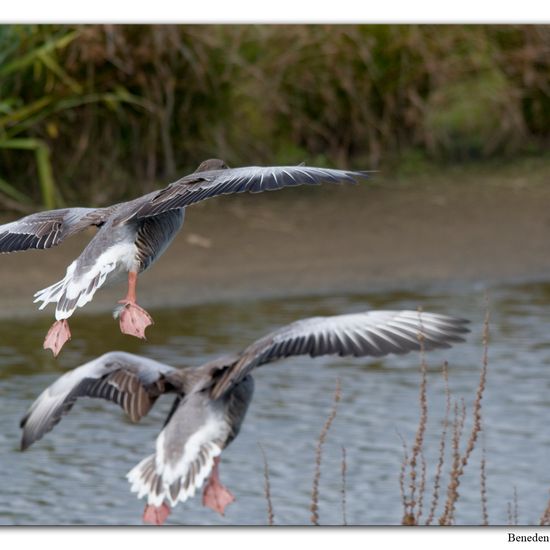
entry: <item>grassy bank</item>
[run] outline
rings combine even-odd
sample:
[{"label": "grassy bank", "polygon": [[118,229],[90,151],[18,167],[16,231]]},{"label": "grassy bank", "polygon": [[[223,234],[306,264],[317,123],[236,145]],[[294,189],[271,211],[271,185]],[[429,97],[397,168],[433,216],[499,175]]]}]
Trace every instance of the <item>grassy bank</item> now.
[{"label": "grassy bank", "polygon": [[38,203],[48,206],[77,202],[99,204],[134,196],[195,167],[204,158],[219,156],[234,164],[313,163],[370,168],[410,167],[537,154],[544,150],[549,136],[550,94],[548,84],[550,28],[546,26],[298,25],[209,26],[133,25],[6,26],[0,27],[0,198],[5,207],[25,210]]}]

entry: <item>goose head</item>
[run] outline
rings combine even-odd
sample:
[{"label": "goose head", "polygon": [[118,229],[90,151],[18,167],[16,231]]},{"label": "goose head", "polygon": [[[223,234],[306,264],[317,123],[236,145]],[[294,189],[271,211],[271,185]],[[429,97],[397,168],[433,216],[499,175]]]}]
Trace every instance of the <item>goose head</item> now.
[{"label": "goose head", "polygon": [[219,170],[228,169],[228,165],[222,160],[218,159],[209,159],[202,162],[195,171],[195,173],[199,172]]}]

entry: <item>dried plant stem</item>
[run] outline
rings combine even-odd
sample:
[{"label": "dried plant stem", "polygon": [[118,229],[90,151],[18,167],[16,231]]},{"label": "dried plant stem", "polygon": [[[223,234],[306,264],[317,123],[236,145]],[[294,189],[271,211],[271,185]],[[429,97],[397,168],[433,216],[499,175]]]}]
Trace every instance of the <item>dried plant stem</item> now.
[{"label": "dried plant stem", "polygon": [[267,503],[268,525],[274,525],[274,515],[272,502],[271,497],[270,484],[269,469],[268,464],[267,457],[263,448],[261,444],[257,443],[260,449],[263,456],[264,468],[264,491]]},{"label": "dried plant stem", "polygon": [[[458,489],[462,475],[482,429],[481,412],[481,404],[484,391],[486,386],[488,363],[489,323],[489,309],[487,304],[486,314],[484,322],[483,339],[483,356],[481,373],[476,393],[476,397],[473,406],[473,420],[471,432],[466,445],[466,450],[461,456],[458,447],[460,440],[458,433],[463,430],[456,431],[453,440],[454,457],[450,480],[448,488],[447,499],[444,515],[440,518],[440,524],[451,524],[454,519],[454,508],[459,495]],[[463,407],[464,413],[462,420],[462,424],[464,423],[465,411]]]},{"label": "dried plant stem", "polygon": [[343,525],[347,526],[347,518],[346,497],[347,488],[346,484],[347,466],[346,451],[345,447],[342,447],[342,460],[341,464],[342,484],[342,513]]},{"label": "dried plant stem", "polygon": [[486,454],[485,445],[483,445],[482,451],[482,455],[480,469],[480,484],[481,500],[481,504],[483,523],[484,527],[489,525],[487,498],[486,473]]},{"label": "dried plant stem", "polygon": [[420,524],[421,519],[423,510],[425,490],[426,488],[426,476],[427,466],[424,454],[421,450],[420,456],[421,464],[421,474],[420,481],[418,489],[418,506],[416,518],[416,525]]},{"label": "dried plant stem", "polygon": [[473,408],[473,426],[467,445],[467,447],[462,459],[462,469],[466,466],[469,458],[475,446],[478,436],[482,429],[481,408],[481,402],[486,385],[488,362],[489,325],[489,310],[487,310],[484,323],[483,340],[483,357],[481,373]]},{"label": "dried plant stem", "polygon": [[421,333],[419,338],[421,349],[421,378],[419,395],[420,407],[420,417],[415,439],[411,452],[410,467],[410,500],[409,504],[410,508],[410,513],[414,516],[414,512],[417,505],[416,497],[417,483],[417,473],[416,471],[418,458],[422,451],[423,444],[427,421],[427,416],[428,412],[427,407],[427,366],[425,361],[424,348],[424,339]]},{"label": "dried plant stem", "polygon": [[426,525],[430,525],[433,521],[439,500],[439,494],[442,471],[444,462],[446,442],[451,405],[451,398],[449,386],[448,369],[448,363],[444,361],[443,368],[443,374],[445,386],[446,405],[445,414],[443,422],[443,427],[440,439],[439,450],[439,456],[434,477],[434,485],[431,504],[427,520],[426,521]]},{"label": "dried plant stem", "polygon": [[439,520],[439,525],[448,525],[452,523],[454,512],[454,506],[458,497],[458,491],[460,472],[461,457],[460,452],[460,442],[464,426],[465,418],[465,407],[464,402],[462,399],[460,408],[459,403],[455,402],[454,407],[454,411],[452,443],[452,452],[453,460],[451,468],[449,483],[447,489],[447,497],[443,514]]},{"label": "dried plant stem", "polygon": [[513,501],[513,517],[514,525],[518,525],[519,523],[519,512],[518,499],[517,488],[518,487],[514,486]]},{"label": "dried plant stem", "polygon": [[507,507],[508,525],[518,525],[518,502],[517,489],[514,485],[513,492],[513,498],[512,502],[508,502]]},{"label": "dried plant stem", "polygon": [[[418,525],[422,514],[424,496],[426,479],[426,464],[423,453],[424,438],[426,430],[428,416],[427,393],[427,365],[425,359],[425,349],[421,313],[419,309],[420,331],[417,336],[420,344],[421,361],[420,366],[421,376],[419,392],[420,416],[414,442],[412,447],[410,460],[407,458],[406,447],[404,443],[405,458],[402,464],[400,480],[402,502],[404,507],[404,513],[402,521],[402,525]],[[409,494],[405,495],[404,482],[407,465],[409,468]],[[421,471],[419,480],[417,471],[419,459],[421,463]]]},{"label": "dried plant stem", "polygon": [[341,395],[341,389],[340,380],[337,378],[333,407],[321,431],[318,441],[316,452],[315,470],[313,482],[310,512],[311,510],[311,522],[315,525],[319,525],[318,507],[319,491],[319,484],[321,472],[322,449],[331,426],[336,416],[338,402],[340,401]]},{"label": "dried plant stem", "polygon": [[547,505],[541,517],[540,521],[540,525],[542,526],[546,526],[550,525],[550,497],[547,504]]},{"label": "dried plant stem", "polygon": [[407,445],[402,435],[398,431],[398,435],[402,441],[403,451],[403,459],[401,465],[400,472],[399,481],[401,500],[403,504],[403,514],[402,525],[412,525],[413,523],[411,515],[409,509],[409,502],[405,494],[405,484],[406,470],[408,462],[408,454]]}]

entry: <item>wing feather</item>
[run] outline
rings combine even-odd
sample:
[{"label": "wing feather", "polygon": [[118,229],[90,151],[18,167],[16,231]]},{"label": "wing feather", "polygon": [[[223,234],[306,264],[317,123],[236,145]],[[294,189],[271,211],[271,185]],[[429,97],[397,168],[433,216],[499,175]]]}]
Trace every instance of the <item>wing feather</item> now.
[{"label": "wing feather", "polygon": [[181,379],[178,370],[161,363],[135,355],[122,352],[110,352],[86,364],[66,373],[44,391],[31,406],[21,421],[20,426],[23,430],[21,445],[22,451],[49,432],[71,409],[79,397],[100,398],[111,401],[122,407],[132,421],[136,422],[149,412],[158,397],[163,393],[180,390]]},{"label": "wing feather", "polygon": [[0,225],[0,253],[6,253],[31,249],[44,249],[59,245],[66,238],[92,225],[101,225],[110,211],[109,208],[100,209],[86,208],[64,208],[36,213],[6,224]]},{"label": "wing feather", "polygon": [[212,398],[217,399],[241,380],[256,367],[284,357],[308,354],[313,357],[321,355],[360,356],[369,356],[380,357],[391,353],[402,354],[415,350],[425,349],[448,348],[453,344],[464,341],[464,336],[468,331],[467,320],[444,315],[413,311],[373,311],[362,313],[304,319],[285,326],[257,341],[243,351],[235,362],[222,368],[211,390]]},{"label": "wing feather", "polygon": [[133,215],[138,218],[154,216],[172,209],[180,208],[220,195],[248,192],[255,193],[283,188],[288,186],[307,185],[318,185],[324,183],[357,183],[368,178],[370,173],[363,171],[355,171],[301,166],[275,167],[259,167],[254,166],[238,168],[196,172],[177,181],[152,196],[148,195],[147,200],[142,202]]}]

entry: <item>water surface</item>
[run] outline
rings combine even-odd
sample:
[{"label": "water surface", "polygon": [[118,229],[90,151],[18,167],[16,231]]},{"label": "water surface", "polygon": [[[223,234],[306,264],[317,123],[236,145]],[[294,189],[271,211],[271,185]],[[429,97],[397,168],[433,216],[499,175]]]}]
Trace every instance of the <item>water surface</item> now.
[{"label": "water surface", "polygon": [[[57,361],[40,348],[50,317],[0,322],[0,524],[139,525],[144,503],[131,494],[124,474],[150,452],[172,400],[165,396],[139,425],[133,425],[114,404],[83,398],[53,431],[23,454],[18,450],[20,434],[18,422],[34,398],[63,372],[115,348],[145,355],[178,367],[198,365],[217,356],[241,348],[280,325],[302,317],[334,314],[378,308],[395,309],[423,307],[425,311],[453,313],[473,320],[467,343],[427,355],[429,416],[424,451],[428,475],[424,520],[429,506],[445,408],[444,380],[440,368],[448,360],[451,395],[467,407],[466,434],[471,428],[471,411],[482,361],[482,328],[485,311],[484,289],[469,286],[433,291],[265,300],[151,311],[156,321],[145,343],[121,335],[108,315],[74,317],[73,338]],[[346,448],[347,464],[346,512],[349,525],[399,525],[403,514],[399,482],[404,440],[411,449],[419,417],[419,354],[380,359],[327,357],[319,358],[297,357],[256,370],[256,393],[240,436],[223,454],[220,477],[238,498],[223,518],[202,507],[199,496],[177,506],[168,523],[200,525],[259,525],[267,523],[261,444],[268,458],[273,506],[276,524],[308,524],[317,438],[331,408],[337,378],[341,381],[342,399],[323,451],[319,514],[321,524],[342,524],[342,447]],[[547,420],[550,410],[550,341],[547,328],[550,317],[550,284],[532,284],[490,288],[491,328],[488,381],[482,410],[484,430],[462,479],[456,514],[457,524],[481,523],[480,466],[484,447],[490,524],[506,524],[516,490],[519,523],[538,523],[547,502],[550,485],[550,431]]]}]

